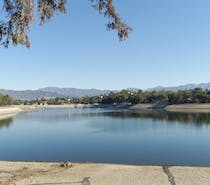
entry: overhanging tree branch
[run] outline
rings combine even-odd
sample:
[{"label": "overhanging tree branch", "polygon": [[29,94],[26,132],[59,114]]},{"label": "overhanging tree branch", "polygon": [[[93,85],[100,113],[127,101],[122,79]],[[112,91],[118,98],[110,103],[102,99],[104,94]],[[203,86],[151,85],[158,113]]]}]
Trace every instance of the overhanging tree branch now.
[{"label": "overhanging tree branch", "polygon": [[[55,12],[66,13],[66,6],[67,0],[8,0],[3,0],[2,7],[3,12],[0,21],[0,43],[4,46],[8,48],[9,44],[17,45],[19,44],[27,46],[25,47],[30,47],[30,40],[28,34],[30,30],[30,25],[34,19],[34,12],[37,11],[40,19],[40,24],[44,23],[52,18]],[[132,30],[126,23],[122,21],[119,15],[116,11],[112,0],[89,0],[94,8],[101,14],[108,18],[107,30],[116,30],[118,34],[119,39],[122,40],[126,39]]]}]

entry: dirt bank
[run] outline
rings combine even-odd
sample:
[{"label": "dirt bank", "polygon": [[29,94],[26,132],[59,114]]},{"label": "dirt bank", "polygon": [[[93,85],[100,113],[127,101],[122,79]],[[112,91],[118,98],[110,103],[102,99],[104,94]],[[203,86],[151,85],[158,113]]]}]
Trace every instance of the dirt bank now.
[{"label": "dirt bank", "polygon": [[210,104],[182,104],[178,105],[170,105],[165,107],[165,111],[166,110],[170,112],[178,112],[193,113],[210,113]]},{"label": "dirt bank", "polygon": [[161,110],[170,112],[174,112],[191,113],[210,113],[210,104],[179,104],[175,105],[159,104],[139,104],[131,106],[130,105],[129,109],[134,110],[144,111]]}]

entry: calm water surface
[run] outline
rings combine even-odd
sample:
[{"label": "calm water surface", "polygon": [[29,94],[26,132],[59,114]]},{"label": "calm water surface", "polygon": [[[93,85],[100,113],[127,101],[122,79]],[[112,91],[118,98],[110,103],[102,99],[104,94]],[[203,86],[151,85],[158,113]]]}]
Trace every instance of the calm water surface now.
[{"label": "calm water surface", "polygon": [[42,110],[17,115],[16,117],[0,121],[0,160],[21,160],[44,161],[55,161],[94,162],[137,164],[176,165],[187,165],[210,166],[210,114],[198,114],[156,113],[142,113],[124,110],[120,111],[97,109],[40,109]]}]

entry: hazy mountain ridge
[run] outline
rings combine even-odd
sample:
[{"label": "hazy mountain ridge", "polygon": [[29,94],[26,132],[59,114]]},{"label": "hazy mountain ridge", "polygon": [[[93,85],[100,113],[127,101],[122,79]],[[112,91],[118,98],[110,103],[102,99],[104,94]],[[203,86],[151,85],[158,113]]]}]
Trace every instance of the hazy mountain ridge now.
[{"label": "hazy mountain ridge", "polygon": [[111,92],[110,90],[106,90],[90,89],[67,88],[49,87],[45,87],[47,88],[43,88],[36,90],[25,90],[19,91],[3,89],[0,89],[0,93],[11,96],[12,97],[15,99],[26,100],[38,99],[43,98],[49,98],[64,97],[68,97],[72,98],[88,96],[94,96],[106,94]]},{"label": "hazy mountain ridge", "polygon": [[[107,94],[111,92],[118,92],[115,90],[109,90],[89,89],[69,88],[49,87],[44,87],[46,88],[42,88],[35,90],[27,90],[17,91],[4,89],[0,89],[0,93],[11,96],[15,99],[26,100],[38,99],[43,98],[49,98],[64,97],[68,97],[72,98],[88,96],[95,96]],[[169,91],[188,90],[196,88],[209,89],[210,89],[210,83],[202,83],[200,84],[189,84],[178,86],[166,87],[160,86],[146,89],[146,91],[166,91],[171,90]],[[137,91],[139,89],[137,88],[128,88],[127,90],[133,91]]]},{"label": "hazy mountain ridge", "polygon": [[71,88],[65,88],[51,87],[48,87],[39,89],[40,91],[47,92],[48,92],[60,94],[66,97],[78,97],[91,96],[95,96],[103,94],[106,94],[111,92],[111,90],[107,90],[91,89],[87,89]]},{"label": "hazy mountain ridge", "polygon": [[152,88],[148,88],[147,91],[173,91],[184,90],[188,90],[198,88],[206,89],[210,89],[210,83],[205,83],[195,84],[191,83],[193,84],[189,84],[177,86],[173,86],[169,87],[159,86]]},{"label": "hazy mountain ridge", "polygon": [[41,90],[30,90],[16,91],[12,90],[0,89],[0,93],[11,96],[12,98],[17,99],[24,100],[28,100],[44,98],[52,98],[59,97],[63,97],[65,96],[56,93],[40,91]]}]

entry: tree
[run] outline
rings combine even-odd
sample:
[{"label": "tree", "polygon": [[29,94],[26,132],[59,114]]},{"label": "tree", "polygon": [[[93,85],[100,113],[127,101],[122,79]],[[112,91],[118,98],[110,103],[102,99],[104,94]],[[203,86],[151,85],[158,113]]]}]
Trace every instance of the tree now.
[{"label": "tree", "polygon": [[0,94],[0,106],[3,106],[12,105],[13,102],[12,98],[7,95]]},{"label": "tree", "polygon": [[[28,34],[30,26],[34,19],[35,10],[37,11],[40,19],[40,25],[51,19],[56,12],[66,13],[66,6],[67,0],[8,0],[4,0],[0,4],[3,9],[2,20],[0,20],[0,43],[7,47],[8,47],[11,42],[14,46],[20,44],[25,46],[30,47],[30,40]],[[124,22],[123,22],[118,13],[117,13],[113,4],[113,0],[89,0],[91,4],[99,13],[104,15],[109,20],[107,24],[107,30],[116,30],[118,34],[120,40],[127,38],[132,29]]]}]

